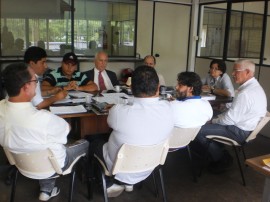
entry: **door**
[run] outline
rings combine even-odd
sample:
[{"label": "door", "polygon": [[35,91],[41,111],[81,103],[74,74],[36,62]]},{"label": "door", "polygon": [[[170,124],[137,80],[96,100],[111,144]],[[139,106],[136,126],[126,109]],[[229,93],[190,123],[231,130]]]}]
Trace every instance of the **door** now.
[{"label": "door", "polygon": [[189,41],[190,19],[191,6],[187,5],[183,5],[170,3],[155,2],[155,17],[153,37],[153,55],[159,55],[159,57],[156,57],[157,61],[156,68],[157,72],[163,75],[167,86],[175,86],[177,79],[177,73],[187,70],[188,48]]}]

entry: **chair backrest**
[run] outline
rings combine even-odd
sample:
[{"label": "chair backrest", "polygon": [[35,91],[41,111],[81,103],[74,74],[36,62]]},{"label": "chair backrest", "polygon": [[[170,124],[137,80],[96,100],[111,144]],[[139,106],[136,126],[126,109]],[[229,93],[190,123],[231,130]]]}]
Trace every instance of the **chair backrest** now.
[{"label": "chair backrest", "polygon": [[190,143],[195,138],[199,131],[201,127],[191,128],[184,128],[174,127],[173,131],[172,132],[171,136],[169,140],[169,148],[172,149],[184,147]]},{"label": "chair backrest", "polygon": [[257,135],[261,130],[268,122],[270,119],[270,114],[268,111],[265,116],[266,117],[264,117],[260,120],[258,124],[251,134],[250,134],[246,140],[246,142],[250,142],[248,141],[255,139]]},{"label": "chair backrest", "polygon": [[[49,149],[39,151],[22,153],[16,153],[12,152],[6,148],[4,148],[5,153],[8,159],[10,164],[16,166],[20,172],[22,174],[27,177],[35,179],[42,179],[47,178],[51,176],[55,173],[62,174],[62,170],[54,156],[51,150]],[[36,176],[40,176],[41,177],[36,177]]]},{"label": "chair backrest", "polygon": [[159,165],[163,165],[166,159],[167,154],[169,148],[168,141],[166,141],[160,144],[148,146],[137,146],[133,145],[123,144],[118,152],[112,171],[113,176],[114,175],[118,173],[137,173],[152,170]]}]

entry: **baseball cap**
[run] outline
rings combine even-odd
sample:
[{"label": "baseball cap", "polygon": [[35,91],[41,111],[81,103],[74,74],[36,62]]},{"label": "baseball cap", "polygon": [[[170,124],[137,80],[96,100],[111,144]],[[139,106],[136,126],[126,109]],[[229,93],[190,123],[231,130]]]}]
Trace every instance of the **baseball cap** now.
[{"label": "baseball cap", "polygon": [[70,53],[66,53],[63,57],[63,62],[66,63],[78,64],[78,59],[76,55],[72,52],[68,52]]}]

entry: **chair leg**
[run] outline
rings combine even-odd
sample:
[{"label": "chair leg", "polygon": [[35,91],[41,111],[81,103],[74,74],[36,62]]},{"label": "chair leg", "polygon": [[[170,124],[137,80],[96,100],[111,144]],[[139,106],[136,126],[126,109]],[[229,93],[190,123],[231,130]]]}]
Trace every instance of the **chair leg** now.
[{"label": "chair leg", "polygon": [[163,197],[163,201],[166,202],[167,202],[167,198],[164,182],[162,170],[162,168],[160,165],[159,170],[159,172],[161,185]]},{"label": "chair leg", "polygon": [[16,171],[15,169],[12,175],[12,188],[11,193],[10,202],[14,202],[15,197],[16,185],[17,181],[18,173],[19,172],[17,168],[16,167]]},{"label": "chair leg", "polygon": [[237,160],[241,175],[243,184],[244,187],[246,184],[244,176],[243,171],[239,157],[238,153],[237,152],[237,148],[234,146],[233,145],[234,150]]},{"label": "chair leg", "polygon": [[246,159],[246,155],[244,150],[244,146],[242,146],[241,148],[243,155],[245,161]]},{"label": "chair leg", "polygon": [[107,191],[106,183],[105,174],[101,171],[102,178],[103,192],[104,198],[104,202],[108,202],[108,198]]},{"label": "chair leg", "polygon": [[76,173],[75,169],[74,169],[71,174],[70,186],[69,201],[70,202],[72,202],[73,194],[74,184]]},{"label": "chair leg", "polygon": [[192,157],[191,151],[189,146],[187,145],[186,149],[187,147],[187,149],[190,161],[191,168],[193,176],[193,181],[196,182],[197,182],[197,177],[196,172],[194,167],[194,163]]},{"label": "chair leg", "polygon": [[159,197],[159,193],[156,181],[155,174],[155,170],[154,170],[151,175],[152,175],[153,183],[155,190],[155,195],[157,199]]}]

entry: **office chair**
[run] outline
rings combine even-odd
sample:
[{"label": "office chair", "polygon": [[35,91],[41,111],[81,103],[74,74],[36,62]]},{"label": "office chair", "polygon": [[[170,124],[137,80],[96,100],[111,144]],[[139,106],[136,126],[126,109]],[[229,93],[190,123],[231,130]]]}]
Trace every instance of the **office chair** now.
[{"label": "office chair", "polygon": [[[161,187],[163,195],[163,201],[166,202],[167,200],[162,171],[162,166],[165,162],[169,147],[168,145],[168,141],[162,143],[157,145],[145,146],[137,146],[133,145],[123,144],[119,150],[116,158],[111,172],[109,172],[103,162],[99,157],[95,155],[95,159],[96,159],[100,169],[102,178],[103,191],[104,201],[108,202],[107,190],[105,176],[112,176],[118,173],[138,173],[146,171],[153,170],[152,175],[155,180],[154,172],[157,171],[159,172],[160,180]],[[157,193],[157,187],[154,180],[155,187]]]},{"label": "office chair", "polygon": [[[54,178],[70,174],[70,183],[69,202],[72,202],[74,184],[75,176],[76,172],[75,171],[77,162],[87,154],[83,154],[77,157],[70,166],[70,167],[65,170],[62,170],[52,152],[50,149],[47,149],[33,152],[21,153],[16,153],[12,152],[6,148],[3,149],[7,157],[10,164],[15,166],[15,170],[14,175],[12,179],[12,189],[11,193],[10,202],[14,202],[15,196],[16,187],[18,172],[19,172],[24,176],[33,179],[37,179],[36,177],[32,177],[38,174],[46,176],[52,176],[52,174]],[[90,197],[89,189],[88,186],[88,193]],[[46,177],[38,179],[46,179]],[[56,173],[58,175],[53,175]]]},{"label": "office chair", "polygon": [[[256,127],[250,135],[249,135],[244,144],[242,144],[242,145],[231,139],[230,138],[212,135],[207,135],[206,137],[212,141],[215,141],[233,147],[235,155],[236,155],[237,161],[241,175],[243,184],[244,187],[246,184],[245,179],[242,167],[240,161],[239,154],[238,156],[237,147],[243,154],[244,160],[246,160],[246,154],[245,156],[244,146],[248,143],[255,139],[257,135],[261,130],[268,122],[270,119],[270,114],[268,111],[265,116],[261,119]],[[211,144],[211,143],[212,142],[208,143]],[[209,145],[208,146],[209,148]]]},{"label": "office chair", "polygon": [[191,128],[184,128],[174,127],[171,136],[169,140],[169,152],[172,152],[177,151],[181,149],[187,149],[188,155],[189,155],[189,159],[191,164],[191,168],[193,176],[193,181],[196,182],[197,182],[197,176],[194,168],[194,164],[192,159],[192,155],[190,150],[189,143],[194,140],[199,131],[201,127]]}]

